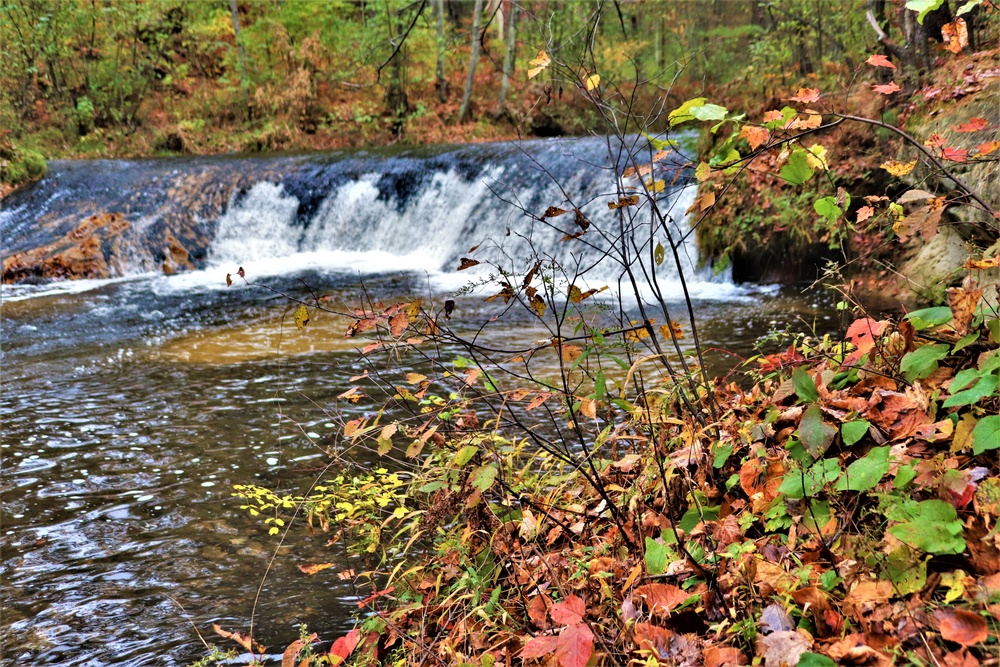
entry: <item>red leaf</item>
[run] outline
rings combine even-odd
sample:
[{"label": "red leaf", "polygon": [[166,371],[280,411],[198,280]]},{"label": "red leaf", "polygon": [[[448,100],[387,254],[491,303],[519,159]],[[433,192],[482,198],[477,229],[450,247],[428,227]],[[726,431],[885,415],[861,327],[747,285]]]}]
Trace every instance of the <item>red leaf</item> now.
[{"label": "red leaf", "polygon": [[934,619],[942,636],[945,640],[958,643],[967,646],[984,642],[988,637],[988,628],[985,619],[976,613],[964,610],[952,608],[943,608],[934,612]]},{"label": "red leaf", "polygon": [[953,125],[952,128],[955,132],[964,133],[975,132],[983,130],[989,127],[989,123],[985,118],[979,117],[974,117],[964,124],[958,125]]},{"label": "red leaf", "polygon": [[963,163],[967,162],[968,150],[946,146],[942,148],[942,155],[945,159],[956,162]]},{"label": "red leaf", "polygon": [[856,349],[845,359],[844,363],[848,365],[853,364],[873,348],[878,337],[882,335],[889,324],[885,321],[877,321],[871,318],[861,318],[852,323],[847,332],[846,337]]},{"label": "red leaf", "polygon": [[575,595],[569,595],[563,602],[553,605],[550,614],[552,618],[556,623],[564,625],[571,625],[580,623],[583,619],[586,613],[586,606],[584,600]]},{"label": "red leaf", "polygon": [[1000,148],[1000,141],[993,141],[989,142],[985,142],[977,146],[978,155],[980,156],[988,154]]},{"label": "red leaf", "polygon": [[294,667],[296,659],[300,651],[310,644],[318,639],[317,633],[313,633],[308,636],[307,641],[300,639],[295,640],[287,647],[282,656],[282,667]]},{"label": "red leaf", "polygon": [[791,101],[795,101],[805,103],[810,103],[818,101],[820,97],[820,90],[817,88],[800,88],[794,97],[788,98]]},{"label": "red leaf", "polygon": [[873,90],[876,92],[887,95],[892,94],[901,90],[901,88],[894,82],[890,82],[889,84],[877,85],[873,86]]},{"label": "red leaf", "polygon": [[884,67],[892,69],[897,69],[886,56],[881,54],[874,54],[865,61],[869,65],[877,67]]},{"label": "red leaf", "polygon": [[556,650],[557,645],[560,638],[552,635],[533,637],[527,643],[521,653],[522,659],[530,659],[542,657]]},{"label": "red leaf", "polygon": [[329,652],[332,665],[338,665],[349,657],[357,647],[360,641],[360,631],[356,628],[350,631],[346,636],[338,638],[333,644]]},{"label": "red leaf", "polygon": [[589,627],[583,624],[568,625],[559,634],[556,649],[556,655],[561,667],[585,667],[589,661],[593,652],[594,636]]}]

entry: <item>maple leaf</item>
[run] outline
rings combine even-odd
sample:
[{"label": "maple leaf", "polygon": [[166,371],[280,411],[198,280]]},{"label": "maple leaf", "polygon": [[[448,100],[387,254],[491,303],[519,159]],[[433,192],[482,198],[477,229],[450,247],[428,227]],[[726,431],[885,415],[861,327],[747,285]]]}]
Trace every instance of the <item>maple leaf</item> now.
[{"label": "maple leaf", "polygon": [[874,209],[870,206],[863,206],[858,209],[856,222],[860,223],[872,217],[874,213]]},{"label": "maple leaf", "polygon": [[965,123],[958,125],[953,125],[952,130],[959,133],[967,133],[980,131],[989,127],[989,123],[985,118],[979,117],[974,117]]},{"label": "maple leaf", "polygon": [[583,619],[586,612],[586,606],[584,600],[578,596],[571,594],[563,601],[552,606],[550,613],[552,618],[556,623],[564,625],[570,625],[580,623]]},{"label": "maple leaf", "polygon": [[770,110],[764,113],[763,122],[767,123],[777,121],[783,119],[783,115],[781,111],[777,110]]},{"label": "maple leaf", "polygon": [[889,84],[875,85],[873,86],[873,90],[881,94],[888,95],[892,94],[901,90],[901,88],[894,82],[890,82]]},{"label": "maple leaf", "polygon": [[925,140],[924,145],[929,148],[940,148],[944,146],[946,142],[946,140],[943,135],[936,133],[929,135],[928,140]]},{"label": "maple leaf", "polygon": [[940,28],[945,49],[955,54],[959,54],[964,48],[968,46],[968,32],[967,25],[964,19],[958,18],[954,22],[945,24]]},{"label": "maple leaf", "polygon": [[820,97],[820,90],[817,88],[800,88],[797,92],[795,96],[788,98],[789,101],[795,101],[805,103],[812,103],[818,101]]},{"label": "maple leaf", "polygon": [[[746,125],[741,128],[739,138],[745,138],[750,146],[751,150],[755,150],[762,145],[766,144],[770,135],[766,128],[754,125]],[[780,112],[776,112],[779,118],[781,118]]]},{"label": "maple leaf", "polygon": [[807,109],[797,116],[789,125],[789,129],[814,129],[819,127],[822,123],[822,116],[820,113],[810,109]]},{"label": "maple leaf", "polygon": [[892,69],[896,69],[896,67],[884,54],[874,54],[868,58],[865,62],[870,65],[876,67],[884,67]]},{"label": "maple leaf", "polygon": [[852,323],[845,336],[856,349],[843,361],[847,365],[853,365],[873,348],[877,340],[885,331],[888,326],[888,322],[884,320],[877,321],[871,318],[861,318]]}]

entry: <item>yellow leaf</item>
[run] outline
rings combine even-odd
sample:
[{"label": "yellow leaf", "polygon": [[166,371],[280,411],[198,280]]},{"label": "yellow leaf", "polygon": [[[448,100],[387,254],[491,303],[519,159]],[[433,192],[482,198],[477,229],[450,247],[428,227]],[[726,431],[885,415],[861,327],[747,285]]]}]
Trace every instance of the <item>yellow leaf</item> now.
[{"label": "yellow leaf", "polygon": [[683,330],[680,324],[670,320],[667,324],[663,325],[659,328],[660,334],[665,338],[676,338],[678,339],[683,338]]},{"label": "yellow leaf", "polygon": [[334,563],[324,563],[322,564],[301,564],[297,566],[302,572],[308,576],[314,575],[322,570],[334,567]]},{"label": "yellow leaf", "polygon": [[899,177],[907,175],[915,168],[917,161],[907,162],[906,163],[895,160],[889,160],[884,162],[880,165],[882,169],[886,170],[891,176]]},{"label": "yellow leaf", "polygon": [[819,112],[808,109],[798,115],[793,122],[789,125],[790,129],[800,129],[805,130],[818,128],[822,123],[822,116]]},{"label": "yellow leaf", "polygon": [[711,174],[711,168],[709,164],[705,162],[700,162],[695,171],[695,176],[698,181],[703,182],[709,178]]},{"label": "yellow leaf", "polygon": [[530,306],[535,313],[540,317],[544,316],[547,307],[545,302],[543,298],[536,293],[530,300]]},{"label": "yellow leaf", "polygon": [[662,180],[655,180],[649,179],[643,184],[653,193],[658,193],[662,192],[665,188],[665,182]]},{"label": "yellow leaf", "polygon": [[550,57],[548,55],[544,50],[540,50],[537,54],[535,59],[531,60],[529,63],[531,67],[528,72],[528,78],[530,79],[536,76],[545,69],[547,68],[551,61]]},{"label": "yellow leaf", "polygon": [[600,83],[601,79],[600,74],[595,73],[588,76],[585,80],[585,86],[587,91],[591,91],[598,87]]},{"label": "yellow leaf", "polygon": [[415,385],[421,383],[428,378],[424,375],[414,372],[406,373],[406,382],[409,384],[413,384]]},{"label": "yellow leaf", "polygon": [[616,202],[608,202],[608,207],[611,211],[622,207],[635,206],[639,204],[640,199],[639,195],[630,195],[621,198]]},{"label": "yellow leaf", "polygon": [[304,305],[300,305],[294,313],[294,320],[297,328],[301,330],[309,323],[309,314],[307,309]]},{"label": "yellow leaf", "polygon": [[815,144],[806,150],[805,155],[806,162],[809,167],[814,170],[826,171],[828,168],[826,157],[827,153],[827,148],[819,144]]}]

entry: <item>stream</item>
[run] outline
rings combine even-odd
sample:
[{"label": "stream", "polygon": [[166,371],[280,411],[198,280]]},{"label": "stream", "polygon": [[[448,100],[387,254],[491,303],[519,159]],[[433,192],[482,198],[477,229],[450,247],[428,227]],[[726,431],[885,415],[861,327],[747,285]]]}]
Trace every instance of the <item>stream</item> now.
[{"label": "stream", "polygon": [[[378,408],[374,398],[353,404],[335,400],[366,367],[355,340],[343,338],[348,319],[314,310],[307,328],[296,330],[288,302],[276,294],[328,294],[334,304],[421,297],[428,303],[457,302],[451,326],[471,333],[498,308],[466,284],[488,275],[484,266],[456,273],[459,260],[480,245],[476,256],[521,270],[532,249],[587,268],[587,284],[616,284],[614,270],[600,266],[602,247],[572,250],[558,239],[573,225],[571,213],[561,231],[529,222],[502,198],[537,212],[565,203],[562,187],[598,226],[611,215],[606,204],[614,190],[605,140],[589,138],[469,146],[300,155],[53,163],[46,179],[4,201],[0,219],[4,257],[54,241],[94,212],[120,212],[130,227],[114,240],[108,278],[3,286],[0,325],[2,371],[0,465],[2,560],[0,567],[0,665],[186,665],[206,655],[198,634],[223,647],[211,625],[246,633],[253,613],[255,638],[279,654],[305,624],[327,642],[353,627],[358,601],[369,593],[335,574],[362,565],[325,545],[330,536],[293,530],[284,547],[231,496],[233,484],[257,483],[282,492],[302,492],[316,479],[343,422]],[[768,331],[786,329],[827,333],[840,331],[833,296],[792,287],[741,286],[699,268],[692,240],[681,251],[710,371],[724,374]],[[517,314],[484,331],[482,340],[492,344],[531,341],[548,335],[530,316]],[[183,243],[194,270],[162,274],[167,234]],[[676,186],[667,195],[681,236],[694,188]],[[666,270],[662,284],[675,313],[684,307],[677,275]],[[326,562],[336,566],[309,578],[296,565]],[[242,265],[252,285],[224,280]]]}]

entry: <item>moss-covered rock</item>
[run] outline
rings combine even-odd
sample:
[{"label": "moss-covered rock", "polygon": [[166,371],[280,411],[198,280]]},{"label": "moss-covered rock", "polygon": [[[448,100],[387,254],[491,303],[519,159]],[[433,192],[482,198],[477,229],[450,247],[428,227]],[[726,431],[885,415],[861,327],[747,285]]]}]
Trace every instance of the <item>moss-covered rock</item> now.
[{"label": "moss-covered rock", "polygon": [[[47,169],[46,159],[39,153],[35,151],[16,146],[11,139],[0,133],[0,194],[22,184],[39,178],[44,175]],[[4,184],[8,188],[2,188]]]}]

